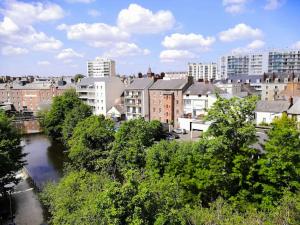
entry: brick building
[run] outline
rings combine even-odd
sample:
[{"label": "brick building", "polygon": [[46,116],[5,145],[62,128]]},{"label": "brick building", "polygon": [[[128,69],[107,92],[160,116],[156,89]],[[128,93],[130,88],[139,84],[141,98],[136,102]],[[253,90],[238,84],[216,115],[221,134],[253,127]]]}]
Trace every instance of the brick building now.
[{"label": "brick building", "polygon": [[158,120],[163,123],[172,124],[176,127],[178,126],[178,118],[182,116],[184,112],[183,111],[183,94],[192,83],[193,81],[192,77],[185,79],[161,80],[157,80],[149,89],[150,108],[149,111],[150,116],[150,120]]},{"label": "brick building", "polygon": [[50,82],[35,82],[26,84],[17,82],[13,82],[11,83],[4,83],[0,84],[0,102],[9,103],[13,104],[15,110],[20,112],[29,111],[35,113],[44,107],[50,105],[53,97],[60,95],[66,90],[73,87],[69,85],[62,85],[54,84]]}]

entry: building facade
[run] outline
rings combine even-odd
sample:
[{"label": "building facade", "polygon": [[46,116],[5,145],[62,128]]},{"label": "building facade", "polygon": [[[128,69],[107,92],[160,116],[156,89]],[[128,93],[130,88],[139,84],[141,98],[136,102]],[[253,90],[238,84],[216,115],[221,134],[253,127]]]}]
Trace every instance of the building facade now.
[{"label": "building facade", "polygon": [[115,77],[101,77],[97,78],[87,77],[89,78],[84,78],[77,84],[76,91],[81,99],[87,104],[91,106],[95,115],[101,115],[107,116],[107,112],[114,106],[120,104],[122,95],[125,87],[123,82],[119,78]]},{"label": "building facade", "polygon": [[139,79],[134,79],[132,83],[128,86],[125,88],[124,95],[124,105],[127,120],[128,119],[132,119],[140,117],[145,118],[143,119],[148,120],[150,119],[149,114],[149,88],[154,82],[154,80],[149,78],[137,78]]},{"label": "building facade", "polygon": [[192,79],[190,77],[187,79],[159,80],[158,80],[149,88],[150,108],[149,112],[150,114],[150,120],[158,120],[163,123],[170,124],[175,125],[173,126],[178,127],[178,118],[182,116],[184,112],[183,111],[183,94],[192,83]]},{"label": "building facade", "polygon": [[92,61],[88,61],[87,63],[87,67],[88,77],[102,77],[111,76],[111,77],[116,75],[116,71],[115,66],[116,68],[115,61],[111,60],[111,59],[96,57],[96,59]]},{"label": "building facade", "polygon": [[189,63],[188,66],[188,75],[193,77],[195,81],[199,81],[200,80],[204,81],[213,80],[217,78],[217,64],[215,63]]},{"label": "building facade", "polygon": [[188,72],[184,71],[181,71],[177,72],[165,72],[165,75],[163,79],[167,80],[176,79],[186,79],[188,75]]}]

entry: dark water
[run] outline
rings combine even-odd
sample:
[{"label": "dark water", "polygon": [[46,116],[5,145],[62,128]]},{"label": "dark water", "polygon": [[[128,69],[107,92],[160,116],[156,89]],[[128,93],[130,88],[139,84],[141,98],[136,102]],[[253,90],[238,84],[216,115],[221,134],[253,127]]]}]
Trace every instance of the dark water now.
[{"label": "dark water", "polygon": [[31,177],[38,186],[41,187],[48,181],[58,181],[62,177],[63,171],[63,164],[66,160],[66,154],[63,153],[65,150],[64,146],[60,143],[52,141],[45,135],[41,134],[30,134],[24,136],[22,142],[23,146],[23,151],[28,154],[26,158],[28,164],[26,167]]}]

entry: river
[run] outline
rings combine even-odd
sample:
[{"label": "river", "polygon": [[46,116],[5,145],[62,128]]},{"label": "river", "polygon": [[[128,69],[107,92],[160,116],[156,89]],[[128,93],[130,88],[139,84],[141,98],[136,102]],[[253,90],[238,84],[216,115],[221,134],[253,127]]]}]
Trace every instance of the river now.
[{"label": "river", "polygon": [[[66,155],[63,153],[65,149],[63,144],[52,141],[46,136],[42,134],[32,134],[28,135],[24,135],[22,139],[23,152],[28,153],[26,159],[28,164],[26,168],[37,186],[42,188],[45,183],[51,181],[58,181],[62,177],[63,171],[63,164],[66,160]],[[16,194],[13,195],[16,207],[15,212],[15,221],[17,225],[36,225],[45,224],[46,218],[46,214],[38,199],[37,194],[32,188],[32,185],[26,180],[17,185],[16,190]]]}]

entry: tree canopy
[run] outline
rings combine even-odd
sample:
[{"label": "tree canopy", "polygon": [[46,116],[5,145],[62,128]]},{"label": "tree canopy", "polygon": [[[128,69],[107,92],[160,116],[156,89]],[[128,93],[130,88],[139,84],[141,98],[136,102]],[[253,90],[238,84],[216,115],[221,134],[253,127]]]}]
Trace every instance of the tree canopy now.
[{"label": "tree canopy", "polygon": [[10,118],[8,118],[4,112],[0,109],[0,194],[4,194],[6,192],[5,185],[13,182],[13,183],[17,184],[19,179],[16,179],[15,174],[18,171],[26,164],[24,157],[27,155],[22,153],[22,148],[20,144],[20,136],[18,132],[14,127]]}]

